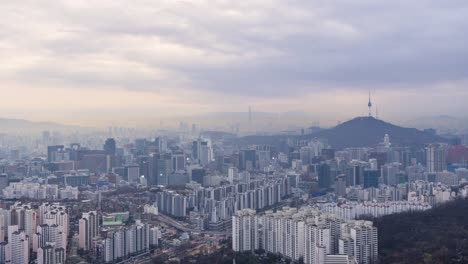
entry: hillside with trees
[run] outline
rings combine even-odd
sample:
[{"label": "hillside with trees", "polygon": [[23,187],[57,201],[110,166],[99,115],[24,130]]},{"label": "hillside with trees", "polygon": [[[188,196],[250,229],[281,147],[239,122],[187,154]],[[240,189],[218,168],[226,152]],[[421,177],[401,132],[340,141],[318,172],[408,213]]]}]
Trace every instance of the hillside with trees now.
[{"label": "hillside with trees", "polygon": [[449,263],[468,263],[468,199],[458,199],[427,211],[397,214],[387,216],[373,220],[379,231],[379,263]]}]

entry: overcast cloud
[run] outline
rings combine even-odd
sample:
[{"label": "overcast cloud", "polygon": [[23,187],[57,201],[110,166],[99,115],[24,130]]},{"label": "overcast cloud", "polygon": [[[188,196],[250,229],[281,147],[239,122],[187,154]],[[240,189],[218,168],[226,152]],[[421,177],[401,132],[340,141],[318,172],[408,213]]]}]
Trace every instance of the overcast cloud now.
[{"label": "overcast cloud", "polygon": [[[468,1],[412,0],[375,1],[367,0],[275,1],[269,0],[229,1],[176,1],[172,0],[44,1],[25,0],[20,1],[7,1],[0,6],[0,54],[2,61],[0,68],[1,91],[8,102],[0,107],[4,113],[19,117],[44,119],[52,112],[60,111],[62,119],[83,109],[100,109],[105,98],[89,98],[109,92],[105,107],[116,110],[123,109],[140,114],[146,109],[178,113],[241,110],[252,104],[265,111],[316,111],[338,100],[342,106],[328,115],[343,111],[359,115],[364,109],[351,100],[365,98],[369,89],[379,97],[380,103],[394,119],[404,110],[412,111],[416,114],[454,114],[466,110],[468,61]],[[390,109],[394,102],[411,103],[413,108],[403,107],[399,110]],[[42,102],[24,96],[29,95],[45,94]],[[53,101],[79,100],[72,104],[53,104]],[[431,109],[427,109],[427,102],[433,102]],[[121,102],[133,97],[133,102]],[[137,93],[146,98],[140,100]]]}]

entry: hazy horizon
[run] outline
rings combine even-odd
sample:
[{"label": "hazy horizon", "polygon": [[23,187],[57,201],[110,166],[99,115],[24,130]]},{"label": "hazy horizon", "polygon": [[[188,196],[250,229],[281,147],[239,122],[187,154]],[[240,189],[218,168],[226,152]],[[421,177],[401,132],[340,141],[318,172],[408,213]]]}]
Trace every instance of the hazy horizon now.
[{"label": "hazy horizon", "polygon": [[394,122],[402,122],[423,116],[447,115],[461,117],[468,110],[467,65],[468,59],[466,29],[468,25],[465,15],[468,9],[468,3],[463,1],[394,1],[383,3],[368,1],[323,1],[286,3],[281,1],[256,0],[243,3],[202,1],[181,2],[169,1],[146,2],[110,1],[97,3],[93,1],[50,1],[46,3],[27,1],[4,3],[0,8],[2,31],[0,35],[0,54],[4,61],[0,68],[1,92],[0,117],[88,126],[129,125],[159,122],[163,120],[188,121],[180,118],[219,112],[247,112],[250,105],[255,112],[279,113],[294,111],[309,113],[314,120],[329,125],[357,116],[367,115],[368,92],[382,119]]}]

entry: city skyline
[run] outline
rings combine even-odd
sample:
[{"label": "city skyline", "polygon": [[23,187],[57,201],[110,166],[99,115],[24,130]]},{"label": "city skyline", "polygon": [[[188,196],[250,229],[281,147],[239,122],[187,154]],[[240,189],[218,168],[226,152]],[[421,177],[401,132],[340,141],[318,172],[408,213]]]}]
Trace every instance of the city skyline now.
[{"label": "city skyline", "polygon": [[3,33],[0,37],[1,54],[4,62],[0,68],[2,102],[0,109],[2,117],[90,126],[119,124],[129,125],[217,112],[246,112],[250,104],[255,112],[269,112],[276,113],[300,111],[317,115],[316,121],[328,124],[367,114],[365,104],[369,90],[383,119],[400,122],[423,116],[446,115],[464,117],[468,92],[466,88],[466,40],[463,30],[468,25],[465,16],[468,4],[461,1],[442,3],[438,1],[395,1],[377,4],[370,1],[297,2],[291,5],[276,1],[251,1],[247,3],[194,1],[190,2],[159,1],[155,3],[116,1],[98,3],[87,1],[45,3],[19,2],[4,4],[1,8]]},{"label": "city skyline", "polygon": [[67,264],[96,263],[182,264],[195,263],[226,264],[238,263],[371,264],[404,263],[468,263],[468,48],[468,1],[415,0],[411,1],[335,0],[295,1],[269,0],[189,0],[102,0],[3,1],[0,10],[0,264]]}]

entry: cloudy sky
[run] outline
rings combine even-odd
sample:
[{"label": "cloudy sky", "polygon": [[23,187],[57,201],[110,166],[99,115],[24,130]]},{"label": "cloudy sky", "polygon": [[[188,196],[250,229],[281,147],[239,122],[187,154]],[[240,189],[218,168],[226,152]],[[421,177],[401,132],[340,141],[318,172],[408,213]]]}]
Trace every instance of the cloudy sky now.
[{"label": "cloudy sky", "polygon": [[307,1],[265,0],[234,1],[116,0],[86,0],[54,1],[21,0],[1,2],[0,11],[0,116],[77,124],[104,124],[134,119],[152,119],[216,112],[247,111],[249,104],[257,111],[279,112],[300,111],[313,113],[325,121],[339,120],[366,113],[367,93],[371,91],[383,119],[401,120],[430,115],[464,115],[468,109],[468,0],[410,0],[377,1],[373,0],[311,0]]}]

